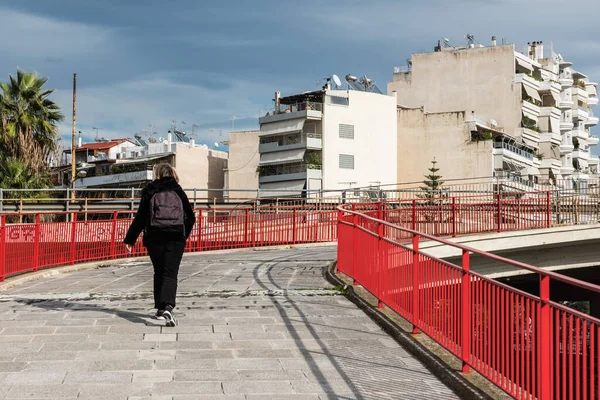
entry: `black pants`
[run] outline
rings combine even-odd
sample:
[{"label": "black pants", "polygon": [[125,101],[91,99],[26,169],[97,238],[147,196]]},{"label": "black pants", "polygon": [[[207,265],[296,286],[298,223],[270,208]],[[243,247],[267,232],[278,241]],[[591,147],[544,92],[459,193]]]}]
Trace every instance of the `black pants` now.
[{"label": "black pants", "polygon": [[167,305],[176,306],[177,278],[180,265],[186,244],[180,241],[162,240],[151,240],[146,246],[154,268],[154,294],[155,308],[164,310]]}]

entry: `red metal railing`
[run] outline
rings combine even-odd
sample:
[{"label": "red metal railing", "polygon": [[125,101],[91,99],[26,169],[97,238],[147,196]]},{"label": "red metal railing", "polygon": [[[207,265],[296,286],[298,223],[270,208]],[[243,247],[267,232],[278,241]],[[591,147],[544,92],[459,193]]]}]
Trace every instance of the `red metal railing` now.
[{"label": "red metal railing", "polygon": [[[528,265],[463,246],[378,219],[387,212],[381,206],[377,209],[354,211],[340,208],[338,219],[338,271],[354,279],[355,284],[360,284],[377,298],[380,306],[386,305],[413,324],[413,332],[422,331],[463,361],[463,372],[474,369],[515,398],[522,399],[594,399],[599,397],[600,389],[598,362],[598,338],[600,334],[600,320],[564,306],[551,298],[550,281],[558,281],[569,285],[576,290],[600,295],[600,287]],[[539,278],[539,292],[533,294],[518,290],[471,271],[470,261],[471,253],[537,274]],[[422,239],[433,240],[462,250],[462,265],[452,264],[419,251],[419,244]],[[397,240],[412,237],[412,243]]]},{"label": "red metal railing", "polygon": [[[130,256],[122,242],[131,221],[131,211],[19,214],[0,214],[0,282],[8,276],[49,267],[73,264],[81,262],[114,259]],[[286,210],[262,210],[256,213],[246,210],[226,210],[228,214],[208,213],[204,210],[196,210],[197,220],[186,246],[188,252],[278,245],[335,241],[337,237],[337,212],[333,210],[319,210],[300,208]],[[140,239],[134,249],[134,256],[146,254]],[[29,223],[6,223],[12,219],[30,219]],[[44,220],[63,219],[69,222],[44,222]],[[90,220],[92,216],[99,219]]]}]

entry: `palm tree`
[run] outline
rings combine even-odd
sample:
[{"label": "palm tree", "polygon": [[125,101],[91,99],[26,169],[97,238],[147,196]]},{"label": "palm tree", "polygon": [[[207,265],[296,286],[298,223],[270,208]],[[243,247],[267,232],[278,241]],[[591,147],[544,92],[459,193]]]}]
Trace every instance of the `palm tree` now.
[{"label": "palm tree", "polygon": [[[9,157],[0,161],[0,188],[11,189],[41,189],[47,187],[48,181],[48,176],[45,174],[34,173],[26,161],[18,159],[14,157]],[[14,193],[9,191],[4,191],[4,196],[7,198],[30,197],[36,197],[35,193],[31,195],[15,192]]]},{"label": "palm tree", "polygon": [[54,90],[47,90],[43,87],[48,78],[39,77],[36,73],[30,72],[17,71],[17,77],[9,75],[9,82],[0,83],[0,124],[0,151],[8,157],[15,157],[26,162],[31,168],[34,173],[41,173],[47,169],[49,157],[56,149],[55,141],[58,135],[57,125],[64,117],[58,105],[49,99]]}]

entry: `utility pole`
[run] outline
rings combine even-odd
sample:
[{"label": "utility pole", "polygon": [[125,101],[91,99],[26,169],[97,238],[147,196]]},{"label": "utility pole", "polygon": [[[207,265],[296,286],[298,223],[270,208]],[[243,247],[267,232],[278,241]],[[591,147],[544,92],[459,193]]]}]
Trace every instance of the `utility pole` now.
[{"label": "utility pole", "polygon": [[71,154],[72,158],[71,163],[72,163],[71,170],[72,175],[71,176],[71,197],[74,201],[75,197],[75,192],[76,170],[76,73],[74,73],[73,80],[73,105],[72,128],[72,141]]}]

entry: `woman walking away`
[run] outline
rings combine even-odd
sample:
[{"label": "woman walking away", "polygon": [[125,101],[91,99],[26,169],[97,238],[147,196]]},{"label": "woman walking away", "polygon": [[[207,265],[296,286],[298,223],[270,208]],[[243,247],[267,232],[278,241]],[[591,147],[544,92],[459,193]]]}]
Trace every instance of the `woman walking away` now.
[{"label": "woman walking away", "polygon": [[186,241],[190,234],[195,221],[195,216],[186,194],[178,183],[179,179],[175,170],[172,166],[166,163],[161,163],[154,167],[155,180],[148,184],[143,191],[138,211],[129,229],[123,242],[127,245],[127,249],[130,253],[140,233],[144,230],[143,245],[146,247],[154,268],[154,299],[157,319],[166,320],[166,326],[174,327],[177,323],[173,310],[176,305],[177,276]]}]

